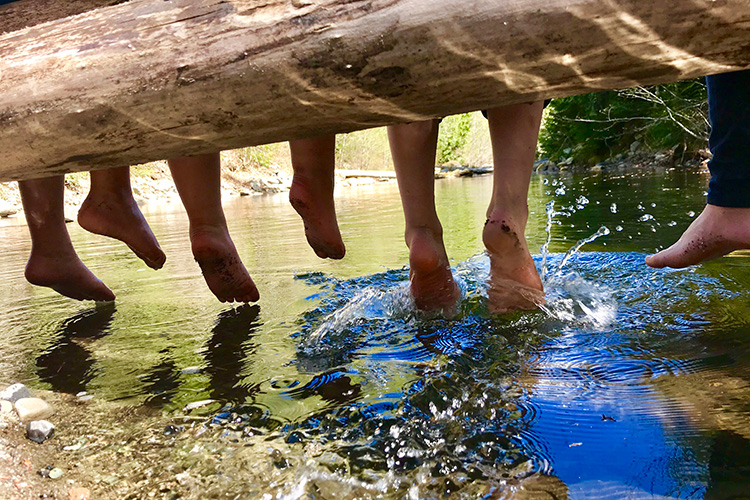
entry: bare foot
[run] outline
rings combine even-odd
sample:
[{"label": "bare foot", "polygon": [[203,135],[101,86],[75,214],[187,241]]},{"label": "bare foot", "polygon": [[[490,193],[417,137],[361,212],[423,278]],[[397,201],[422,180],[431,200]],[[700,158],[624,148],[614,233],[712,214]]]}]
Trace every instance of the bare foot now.
[{"label": "bare foot", "polygon": [[120,197],[114,196],[104,199],[96,197],[90,192],[78,213],[78,223],[89,232],[114,238],[123,242],[141,259],[150,267],[154,269],[159,269],[164,265],[166,257],[137,205],[131,197]]},{"label": "bare foot", "polygon": [[345,248],[337,222],[333,197],[333,185],[329,186],[327,180],[316,181],[304,176],[295,173],[290,191],[289,200],[296,212],[302,217],[307,241],[318,257],[322,258],[341,259],[345,254]]},{"label": "bare foot", "polygon": [[426,228],[418,228],[408,232],[406,238],[407,245],[410,251],[409,257],[410,265],[410,288],[418,309],[427,312],[442,310],[446,314],[452,314],[460,297],[460,292],[453,278],[452,274],[441,236]]},{"label": "bare foot", "polygon": [[208,227],[191,228],[190,236],[193,255],[200,267],[205,280],[209,288],[221,302],[256,302],[259,298],[259,293],[252,279],[241,261],[233,243],[226,228]]},{"label": "bare foot", "polygon": [[490,274],[488,291],[490,313],[503,313],[515,310],[527,310],[534,309],[545,302],[542,283],[529,251],[523,230],[525,224],[496,207],[491,213],[485,224],[483,231],[483,241],[490,258]]},{"label": "bare foot", "polygon": [[720,257],[736,250],[750,248],[750,208],[731,208],[712,205],[706,205],[705,209],[691,224],[675,244],[653,255],[646,257],[645,261],[650,267],[659,268],[667,267],[682,268]]},{"label": "bare foot", "polygon": [[62,295],[78,300],[111,301],[115,299],[114,293],[85,266],[75,253],[63,251],[50,256],[41,255],[32,250],[25,272],[26,279],[32,284],[51,288]]}]

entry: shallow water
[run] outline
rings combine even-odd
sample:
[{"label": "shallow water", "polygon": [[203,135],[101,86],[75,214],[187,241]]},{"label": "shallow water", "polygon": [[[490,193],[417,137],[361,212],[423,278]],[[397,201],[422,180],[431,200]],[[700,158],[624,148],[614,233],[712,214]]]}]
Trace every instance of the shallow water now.
[{"label": "shallow water", "polygon": [[[214,301],[189,253],[186,218],[178,205],[147,207],[145,212],[169,259],[159,273],[147,269],[121,245],[69,227],[83,261],[119,295],[115,306],[92,308],[27,285],[21,273],[29,248],[24,227],[12,224],[0,227],[5,253],[0,269],[3,284],[0,305],[6,312],[0,320],[1,382],[22,381],[34,387],[69,393],[84,391],[117,405],[155,408],[179,419],[187,412],[200,422],[198,431],[182,437],[187,446],[210,439],[236,446],[255,446],[260,435],[271,451],[223,472],[229,479],[202,496],[350,498],[381,496],[397,498],[475,497],[569,498],[740,498],[750,490],[750,328],[748,256],[737,255],[683,271],[653,271],[643,264],[643,256],[674,241],[704,205],[705,175],[672,171],[658,175],[533,177],[530,195],[529,248],[540,249],[546,240],[547,202],[554,201],[548,256],[534,258],[544,273],[548,304],[543,310],[492,317],[487,313],[485,280],[489,269],[480,238],[491,187],[490,177],[438,181],[436,189],[447,247],[464,295],[457,318],[426,318],[416,314],[408,294],[407,251],[402,239],[403,222],[395,183],[355,188],[338,193],[337,205],[348,254],[342,262],[320,261],[305,244],[302,225],[282,195],[228,200],[226,209],[234,239],[262,294],[258,305],[232,308]],[[265,466],[283,472],[244,485],[245,475]],[[565,252],[603,227],[602,235],[565,258]],[[190,412],[185,405],[206,399],[214,402]]]}]

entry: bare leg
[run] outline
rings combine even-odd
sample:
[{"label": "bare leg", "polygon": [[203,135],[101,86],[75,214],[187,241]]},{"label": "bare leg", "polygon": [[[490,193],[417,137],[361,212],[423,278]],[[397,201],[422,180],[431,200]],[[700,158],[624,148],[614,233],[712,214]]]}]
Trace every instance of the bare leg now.
[{"label": "bare leg", "polygon": [[152,269],[160,269],[164,264],[166,258],[151,230],[132,196],[129,167],[122,167],[105,170],[90,171],[91,188],[78,214],[78,223],[89,232],[114,238],[123,242]]},{"label": "bare leg", "polygon": [[19,182],[20,191],[32,242],[31,254],[25,270],[26,280],[35,285],[49,287],[65,296],[79,300],[112,301],[116,296],[97,278],[92,274],[80,260],[73,247],[65,225],[63,204],[64,188],[64,177],[61,175],[52,177]]},{"label": "bare leg", "polygon": [[526,242],[525,231],[528,218],[527,196],[536,148],[543,107],[542,101],[507,106],[489,110],[488,115],[493,152],[494,169],[493,192],[483,233],[483,240],[490,258],[489,307],[491,312],[498,313],[521,309],[533,309],[544,302],[543,287]]},{"label": "bare leg", "polygon": [[180,157],[169,160],[170,169],[177,189],[187,213],[190,223],[190,240],[193,254],[200,267],[209,288],[221,302],[253,302],[259,300],[259,292],[241,261],[229,234],[221,203],[220,174],[220,157],[217,153],[188,157]]},{"label": "bare leg", "polygon": [[426,311],[441,310],[453,310],[460,296],[458,288],[453,278],[442,237],[443,231],[435,209],[434,194],[434,171],[438,129],[438,120],[426,121],[388,127],[388,135],[399,187],[405,218],[405,238],[409,251],[411,292],[419,309]]},{"label": "bare leg", "polygon": [[345,254],[345,247],[340,234],[337,222],[333,197],[334,185],[335,150],[335,135],[317,138],[290,141],[291,155],[294,172],[289,198],[292,206],[302,218],[308,243],[320,258],[342,259]]},{"label": "bare leg", "polygon": [[646,258],[646,264],[655,268],[671,267],[676,268],[682,268],[720,257],[738,249],[750,249],[750,208],[729,208],[708,204],[699,216],[691,224],[676,243],[668,248]]}]

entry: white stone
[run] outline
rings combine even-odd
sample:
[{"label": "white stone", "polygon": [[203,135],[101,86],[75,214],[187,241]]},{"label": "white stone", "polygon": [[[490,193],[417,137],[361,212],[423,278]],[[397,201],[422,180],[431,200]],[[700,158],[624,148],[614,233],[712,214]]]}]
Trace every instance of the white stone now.
[{"label": "white stone", "polygon": [[14,384],[8,387],[1,392],[0,393],[0,400],[5,400],[9,401],[13,403],[22,398],[27,398],[31,397],[31,393],[25,385],[18,383],[19,384]]},{"label": "white stone", "polygon": [[40,444],[53,436],[55,428],[53,424],[45,420],[36,420],[29,422],[27,428],[27,438]]},{"label": "white stone", "polygon": [[189,412],[196,409],[206,406],[215,402],[217,401],[215,400],[210,399],[206,400],[203,400],[190,403],[186,405],[183,409],[184,412]]},{"label": "white stone", "polygon": [[5,414],[10,413],[13,409],[13,405],[11,402],[4,400],[0,400],[0,414]]},{"label": "white stone", "polygon": [[21,421],[40,420],[52,415],[54,412],[53,408],[43,400],[39,398],[22,398],[15,402],[15,409]]},{"label": "white stone", "polygon": [[0,202],[0,216],[1,218],[5,218],[14,215],[18,213],[18,208],[10,205],[9,204]]}]

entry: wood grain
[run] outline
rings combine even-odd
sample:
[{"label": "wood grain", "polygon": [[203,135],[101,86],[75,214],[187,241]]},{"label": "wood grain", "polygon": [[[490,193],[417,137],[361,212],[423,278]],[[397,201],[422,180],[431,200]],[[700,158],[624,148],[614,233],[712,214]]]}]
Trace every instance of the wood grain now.
[{"label": "wood grain", "polygon": [[135,0],[4,33],[0,38],[0,145],[5,160],[0,164],[0,180],[31,178],[59,173],[127,165],[179,155],[200,153],[417,120],[528,100],[655,83],[750,67],[750,0],[619,0]]}]

